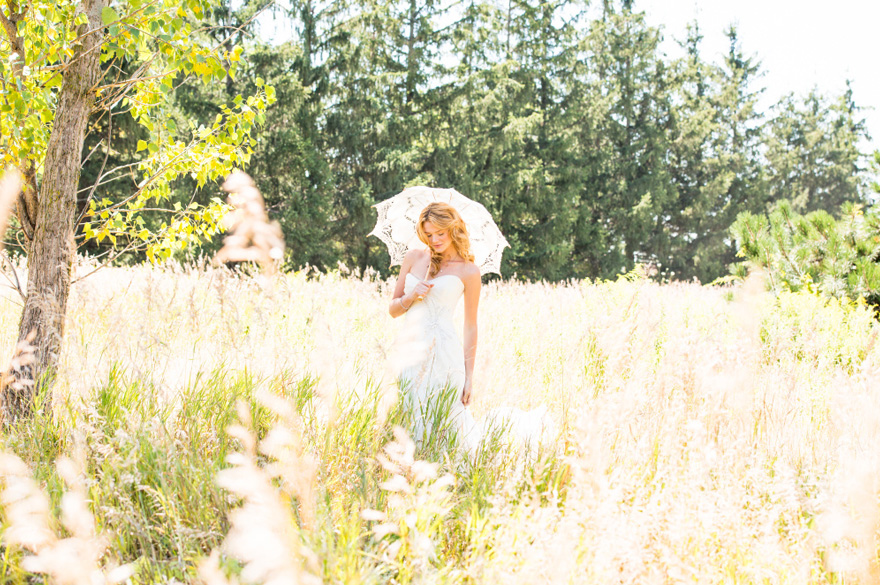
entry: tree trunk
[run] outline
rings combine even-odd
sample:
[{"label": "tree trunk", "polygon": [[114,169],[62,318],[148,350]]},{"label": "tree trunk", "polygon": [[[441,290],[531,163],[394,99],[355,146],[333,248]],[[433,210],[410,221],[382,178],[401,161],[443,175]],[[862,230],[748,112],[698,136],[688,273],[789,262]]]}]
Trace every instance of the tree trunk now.
[{"label": "tree trunk", "polygon": [[4,404],[10,417],[25,416],[33,409],[34,389],[51,381],[60,352],[75,249],[74,235],[76,210],[76,199],[86,127],[95,99],[95,88],[100,79],[100,57],[103,38],[102,10],[109,0],[82,0],[81,7],[89,21],[77,31],[79,37],[90,31],[75,48],[72,60],[63,75],[54,124],[47,148],[42,183],[38,198],[34,232],[28,252],[28,273],[27,296],[20,324],[19,340],[25,340],[33,333],[34,360],[29,373],[36,385],[24,386],[25,390],[15,390],[9,385],[4,390]]}]

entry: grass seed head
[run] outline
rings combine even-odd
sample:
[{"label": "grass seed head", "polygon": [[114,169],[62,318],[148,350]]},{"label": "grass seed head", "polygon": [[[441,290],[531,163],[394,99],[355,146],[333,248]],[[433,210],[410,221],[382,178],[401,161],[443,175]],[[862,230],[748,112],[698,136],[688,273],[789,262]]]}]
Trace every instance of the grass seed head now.
[{"label": "grass seed head", "polygon": [[233,261],[254,261],[259,263],[267,274],[275,273],[275,263],[283,258],[284,241],[280,226],[277,222],[269,221],[262,196],[251,178],[243,172],[237,171],[228,177],[223,187],[229,194],[227,201],[233,208],[223,219],[230,233],[224,239],[224,244],[214,257],[215,264]]}]

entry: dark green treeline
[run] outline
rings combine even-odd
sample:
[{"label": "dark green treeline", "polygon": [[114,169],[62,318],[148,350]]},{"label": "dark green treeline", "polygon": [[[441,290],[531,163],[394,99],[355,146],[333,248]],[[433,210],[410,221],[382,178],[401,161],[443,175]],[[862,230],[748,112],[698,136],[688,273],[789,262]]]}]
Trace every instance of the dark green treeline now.
[{"label": "dark green treeline", "polygon": [[[575,277],[611,277],[640,263],[654,263],[662,277],[708,281],[727,273],[736,253],[729,229],[739,212],[765,213],[777,200],[790,200],[797,211],[837,210],[841,203],[863,198],[863,158],[857,149],[867,133],[850,91],[834,99],[817,94],[787,98],[769,111],[758,111],[761,69],[758,60],[741,47],[735,29],[728,29],[729,53],[711,58],[701,53],[701,32],[695,25],[681,41],[683,58],[672,59],[660,52],[661,32],[647,23],[632,1],[576,2],[413,0],[292,0],[287,10],[272,9],[286,41],[256,38],[260,29],[247,22],[261,6],[218,10],[214,17],[217,38],[245,44],[245,63],[236,78],[210,92],[179,88],[176,97],[178,116],[208,120],[217,115],[222,95],[248,94],[257,76],[275,87],[279,100],[268,114],[249,172],[254,176],[287,237],[290,267],[335,268],[340,261],[352,268],[388,270],[388,257],[380,241],[367,235],[376,220],[372,205],[415,183],[454,188],[486,205],[513,246],[505,255],[504,276],[554,280]],[[193,186],[181,185],[179,195],[189,201]],[[217,195],[213,187],[198,197]]]}]

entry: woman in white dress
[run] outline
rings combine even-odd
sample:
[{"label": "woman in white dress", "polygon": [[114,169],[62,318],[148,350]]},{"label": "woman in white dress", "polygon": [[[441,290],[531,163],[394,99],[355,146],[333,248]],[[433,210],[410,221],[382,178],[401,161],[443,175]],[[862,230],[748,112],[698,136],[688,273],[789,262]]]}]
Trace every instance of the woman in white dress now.
[{"label": "woman in white dress", "polygon": [[[406,398],[411,401],[415,417],[413,432],[419,442],[425,438],[426,426],[435,422],[437,413],[446,418],[461,443],[471,452],[476,448],[480,438],[470,412],[465,408],[472,400],[472,383],[478,336],[477,317],[481,283],[480,271],[473,260],[466,226],[455,208],[443,202],[433,202],[423,209],[419,217],[417,228],[419,239],[429,248],[409,251],[403,261],[389,310],[391,317],[406,316],[406,322],[397,344],[400,376]],[[454,328],[453,315],[459,299],[464,296],[463,345]]]}]

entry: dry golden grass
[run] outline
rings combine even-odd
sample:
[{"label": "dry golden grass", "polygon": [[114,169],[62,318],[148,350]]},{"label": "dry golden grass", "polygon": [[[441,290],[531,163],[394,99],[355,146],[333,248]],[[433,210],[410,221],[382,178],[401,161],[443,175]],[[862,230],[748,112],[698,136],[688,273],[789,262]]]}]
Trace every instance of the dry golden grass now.
[{"label": "dry golden grass", "polygon": [[[208,582],[523,583],[873,583],[880,580],[878,534],[880,513],[880,355],[874,341],[880,328],[866,308],[803,294],[766,295],[756,283],[724,290],[687,284],[661,285],[636,277],[612,283],[523,284],[491,282],[482,291],[474,415],[502,405],[529,408],[545,404],[562,432],[554,452],[526,461],[491,457],[472,464],[453,452],[415,451],[404,434],[391,435],[396,414],[385,424],[379,395],[392,387],[386,361],[398,324],[385,313],[393,282],[337,274],[279,274],[270,282],[214,268],[103,268],[74,288],[56,398],[56,413],[78,400],[86,401],[115,376],[168,404],[165,432],[176,437],[193,422],[182,397],[218,371],[230,380],[244,372],[258,380],[265,416],[233,431],[235,448],[218,480],[234,496],[223,538],[200,539],[202,552],[176,566],[186,580],[196,580],[197,559],[218,551],[201,575]],[[8,302],[0,312],[0,336],[11,348],[17,308]],[[215,430],[204,457],[221,457],[221,430]],[[51,464],[32,453],[27,463],[38,470]],[[163,582],[144,569],[133,582]],[[137,561],[111,547],[113,563]],[[92,502],[97,517],[107,517],[100,498]],[[276,535],[275,548],[250,546]],[[266,550],[292,550],[281,559]]]}]

